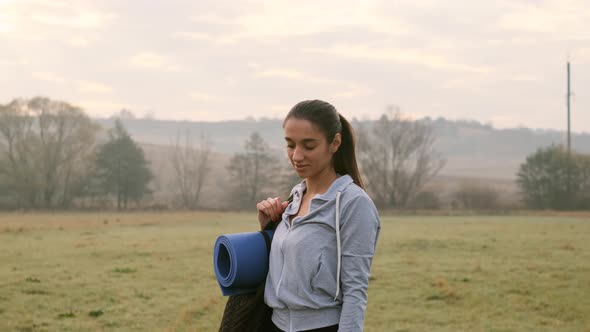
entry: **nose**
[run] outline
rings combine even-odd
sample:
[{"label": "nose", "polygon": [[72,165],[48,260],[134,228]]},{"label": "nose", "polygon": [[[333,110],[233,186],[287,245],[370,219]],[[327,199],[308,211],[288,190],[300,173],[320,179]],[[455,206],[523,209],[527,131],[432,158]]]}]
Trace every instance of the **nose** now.
[{"label": "nose", "polygon": [[294,162],[299,162],[303,160],[303,153],[301,148],[299,147],[295,147],[294,151],[293,149],[293,154],[292,158]]}]

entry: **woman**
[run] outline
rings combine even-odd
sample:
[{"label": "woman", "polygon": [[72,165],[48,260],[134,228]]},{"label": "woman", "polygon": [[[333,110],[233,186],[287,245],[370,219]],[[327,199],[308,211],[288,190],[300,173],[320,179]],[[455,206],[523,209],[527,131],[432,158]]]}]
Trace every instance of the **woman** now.
[{"label": "woman", "polygon": [[265,288],[265,302],[273,309],[272,320],[276,331],[361,331],[363,327],[370,268],[380,228],[378,213],[373,203],[364,190],[356,162],[353,132],[349,123],[331,104],[318,100],[300,102],[291,109],[283,123],[288,157],[297,174],[304,180],[293,188],[291,195],[293,199],[291,203],[282,202],[280,198],[269,198],[256,204],[261,228],[265,228],[269,221],[279,221],[272,242],[269,267]]}]

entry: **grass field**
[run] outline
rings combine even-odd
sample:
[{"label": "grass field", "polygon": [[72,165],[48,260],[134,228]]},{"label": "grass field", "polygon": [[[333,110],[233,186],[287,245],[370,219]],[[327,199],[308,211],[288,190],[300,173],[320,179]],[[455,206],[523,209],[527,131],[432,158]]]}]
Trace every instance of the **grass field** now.
[{"label": "grass field", "polygon": [[[72,213],[0,214],[0,331],[216,331],[226,301],[220,294],[212,269],[212,247],[218,234],[256,230],[255,214],[200,213],[136,213],[120,214],[98,213]],[[582,216],[539,216],[383,217],[381,235],[374,264],[365,327],[365,331],[575,331],[590,332],[590,218]]]}]

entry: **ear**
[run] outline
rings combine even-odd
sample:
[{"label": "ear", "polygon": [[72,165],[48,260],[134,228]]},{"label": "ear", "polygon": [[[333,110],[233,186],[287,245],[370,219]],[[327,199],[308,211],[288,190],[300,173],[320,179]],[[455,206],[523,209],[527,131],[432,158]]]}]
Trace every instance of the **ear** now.
[{"label": "ear", "polygon": [[341,144],[341,135],[340,133],[336,133],[332,142],[330,145],[330,152],[333,154],[335,154],[338,150]]}]

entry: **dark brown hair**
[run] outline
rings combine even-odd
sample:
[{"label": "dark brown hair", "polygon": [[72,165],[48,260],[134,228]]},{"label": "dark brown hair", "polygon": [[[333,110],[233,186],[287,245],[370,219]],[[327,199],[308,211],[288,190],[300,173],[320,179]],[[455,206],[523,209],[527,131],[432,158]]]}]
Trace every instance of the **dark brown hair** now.
[{"label": "dark brown hair", "polygon": [[323,132],[329,145],[332,142],[337,132],[341,134],[341,144],[337,151],[333,157],[333,163],[336,173],[342,175],[346,174],[350,175],[355,184],[364,189],[364,187],[356,161],[354,132],[352,126],[342,115],[338,113],[335,107],[329,103],[319,100],[306,100],[298,103],[289,111],[283,123],[283,127],[288,119],[293,118],[307,120]]}]

